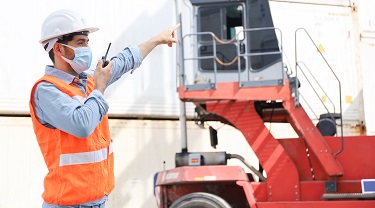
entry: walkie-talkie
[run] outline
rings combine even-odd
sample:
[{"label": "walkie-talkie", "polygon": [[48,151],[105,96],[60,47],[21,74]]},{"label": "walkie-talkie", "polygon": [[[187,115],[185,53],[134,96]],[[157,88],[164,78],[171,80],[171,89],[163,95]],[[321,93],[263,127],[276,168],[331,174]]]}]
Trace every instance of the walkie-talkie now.
[{"label": "walkie-talkie", "polygon": [[102,56],[102,60],[103,62],[102,66],[103,68],[107,66],[109,62],[107,61],[106,60],[108,54],[111,44],[110,42],[106,53],[105,56]]}]

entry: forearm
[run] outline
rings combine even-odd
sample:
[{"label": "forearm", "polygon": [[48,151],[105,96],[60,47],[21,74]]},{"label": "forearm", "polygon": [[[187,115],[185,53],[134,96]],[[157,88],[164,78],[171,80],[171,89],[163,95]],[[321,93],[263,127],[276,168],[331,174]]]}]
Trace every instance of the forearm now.
[{"label": "forearm", "polygon": [[139,47],[134,45],[129,45],[129,46],[119,53],[114,57],[110,58],[113,63],[112,70],[112,76],[108,83],[108,85],[112,84],[120,78],[126,73],[131,70],[135,70],[137,68],[142,64],[142,60],[143,60],[141,51]]},{"label": "forearm", "polygon": [[77,99],[72,98],[64,94],[53,86],[49,85],[45,85],[38,88],[35,95],[35,100],[38,120],[44,125],[51,128],[57,128],[63,131],[80,138],[84,138],[90,135],[106,114],[108,110],[108,104],[104,99],[99,91],[93,91],[87,99],[80,101]]},{"label": "forearm", "polygon": [[143,59],[157,46],[160,44],[160,41],[158,41],[157,37],[155,37],[139,45],[138,46],[142,54]]},{"label": "forearm", "polygon": [[73,110],[69,117],[66,118],[68,122],[59,127],[65,130],[69,133],[79,138],[85,138],[92,134],[95,129],[102,119],[106,114],[107,110],[104,109],[103,103],[98,101],[97,98],[90,98],[86,100],[84,105]]}]

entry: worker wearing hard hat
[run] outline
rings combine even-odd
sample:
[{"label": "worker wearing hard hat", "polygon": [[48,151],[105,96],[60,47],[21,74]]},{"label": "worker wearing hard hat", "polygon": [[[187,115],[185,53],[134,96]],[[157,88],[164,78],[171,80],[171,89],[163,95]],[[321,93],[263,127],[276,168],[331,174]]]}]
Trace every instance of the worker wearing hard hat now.
[{"label": "worker wearing hard hat", "polygon": [[44,179],[43,208],[70,207],[103,207],[114,186],[113,151],[107,118],[108,104],[103,95],[106,87],[118,80],[123,74],[140,66],[142,61],[157,45],[176,42],[174,32],[180,25],[174,26],[151,39],[137,46],[129,46],[109,60],[104,61],[109,65],[104,67],[102,59],[98,61],[95,70],[88,70],[92,60],[92,53],[88,43],[88,34],[95,32],[98,28],[87,26],[84,20],[76,13],[66,10],[58,10],[49,15],[42,24],[41,43],[53,62],[53,66],[46,66],[44,76],[36,82],[32,90],[30,100],[30,112],[36,137],[49,172]]}]

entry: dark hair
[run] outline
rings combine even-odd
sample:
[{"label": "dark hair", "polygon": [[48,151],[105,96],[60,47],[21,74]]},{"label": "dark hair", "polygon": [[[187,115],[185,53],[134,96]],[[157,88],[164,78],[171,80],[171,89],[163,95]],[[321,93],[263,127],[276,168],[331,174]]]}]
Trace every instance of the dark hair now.
[{"label": "dark hair", "polygon": [[[70,41],[72,40],[75,35],[86,35],[86,36],[88,35],[88,31],[84,31],[80,32],[76,32],[65,35],[58,38],[57,42],[59,43],[66,44]],[[53,63],[54,64],[55,64],[54,53],[52,48],[49,52],[49,56],[51,60]],[[49,43],[48,43],[43,47],[46,49],[48,47]]]}]

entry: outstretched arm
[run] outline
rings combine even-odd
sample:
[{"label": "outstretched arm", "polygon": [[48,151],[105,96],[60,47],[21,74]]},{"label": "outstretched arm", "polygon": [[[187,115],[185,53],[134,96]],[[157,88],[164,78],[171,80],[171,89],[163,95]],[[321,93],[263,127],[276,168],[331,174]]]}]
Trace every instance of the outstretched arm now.
[{"label": "outstretched arm", "polygon": [[178,42],[174,36],[175,31],[180,25],[180,23],[178,23],[178,24],[164,31],[158,35],[143,43],[138,46],[140,48],[143,58],[143,59],[157,46],[161,44],[167,44],[171,47],[172,45],[170,44]]}]

